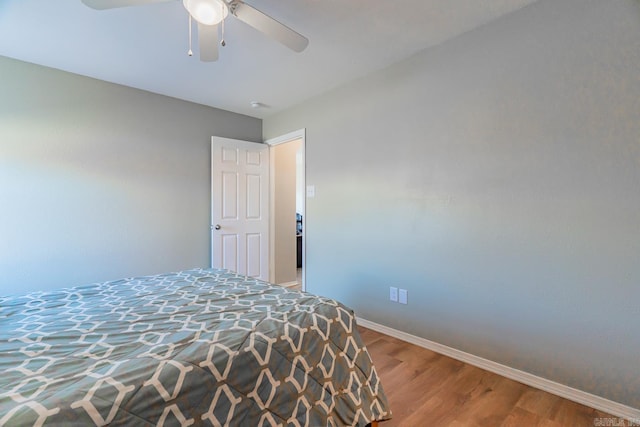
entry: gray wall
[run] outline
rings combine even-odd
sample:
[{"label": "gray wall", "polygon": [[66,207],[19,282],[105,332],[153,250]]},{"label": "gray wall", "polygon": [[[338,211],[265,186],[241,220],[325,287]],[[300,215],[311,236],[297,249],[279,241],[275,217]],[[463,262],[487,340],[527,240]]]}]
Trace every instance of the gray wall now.
[{"label": "gray wall", "polygon": [[261,120],[0,57],[0,294],[75,285],[135,275],[157,273],[209,265],[210,161],[210,140],[212,135],[261,141]]},{"label": "gray wall", "polygon": [[[312,292],[334,297],[354,308],[359,316],[635,407],[640,407],[640,377],[638,371],[640,304],[640,3],[633,0],[542,0],[507,17],[263,121],[263,134],[268,139],[305,126],[307,185],[316,185],[316,197],[307,200],[307,288]],[[409,289],[409,305],[388,302],[389,285]]]}]

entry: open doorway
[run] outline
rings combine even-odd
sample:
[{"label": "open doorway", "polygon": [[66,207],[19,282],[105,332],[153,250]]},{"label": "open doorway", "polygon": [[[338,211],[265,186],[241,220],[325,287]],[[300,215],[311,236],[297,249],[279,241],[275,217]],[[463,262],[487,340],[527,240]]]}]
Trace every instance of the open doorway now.
[{"label": "open doorway", "polygon": [[270,250],[270,281],[275,284],[305,290],[305,234],[307,223],[305,213],[305,146],[304,130],[300,130],[265,142],[270,145]]}]

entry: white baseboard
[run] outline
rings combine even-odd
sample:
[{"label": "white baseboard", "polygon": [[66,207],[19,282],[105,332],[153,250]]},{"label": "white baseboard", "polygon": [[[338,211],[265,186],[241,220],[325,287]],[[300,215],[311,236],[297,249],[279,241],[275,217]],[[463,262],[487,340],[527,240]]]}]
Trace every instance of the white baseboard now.
[{"label": "white baseboard", "polygon": [[296,281],[291,281],[293,282],[289,282],[278,284],[277,285],[282,287],[289,288],[297,286],[299,283]]},{"label": "white baseboard", "polygon": [[636,424],[640,425],[640,409],[635,408],[577,389],[486,359],[413,335],[379,324],[358,317],[357,323],[362,326],[441,354],[533,387],[610,414],[614,416],[630,420]]}]

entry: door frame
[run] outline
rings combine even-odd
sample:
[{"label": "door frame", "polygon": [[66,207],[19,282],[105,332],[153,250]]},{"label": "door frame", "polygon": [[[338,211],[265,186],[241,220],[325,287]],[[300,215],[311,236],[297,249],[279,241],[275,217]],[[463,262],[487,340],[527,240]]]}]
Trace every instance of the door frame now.
[{"label": "door frame", "polygon": [[[302,202],[303,227],[302,236],[302,254],[301,289],[306,291],[306,232],[308,223],[306,215],[306,128],[303,128],[265,141],[263,142],[271,147],[296,140],[301,140],[302,164],[302,189],[303,187]],[[275,224],[275,205],[274,207],[275,182],[273,175],[275,169],[274,160],[275,156],[270,155],[270,181],[269,179],[270,211],[269,219],[270,227],[270,258],[269,263],[270,275],[274,274],[275,270],[275,253],[274,249],[275,241],[275,236],[274,232]]]}]

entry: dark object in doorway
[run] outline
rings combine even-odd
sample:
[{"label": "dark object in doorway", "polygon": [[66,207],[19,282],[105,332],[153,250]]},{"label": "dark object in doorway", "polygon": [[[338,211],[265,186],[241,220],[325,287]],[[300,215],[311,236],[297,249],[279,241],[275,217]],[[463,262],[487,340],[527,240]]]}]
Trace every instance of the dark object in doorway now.
[{"label": "dark object in doorway", "polygon": [[296,221],[297,255],[297,268],[302,268],[302,215],[296,212]]}]

